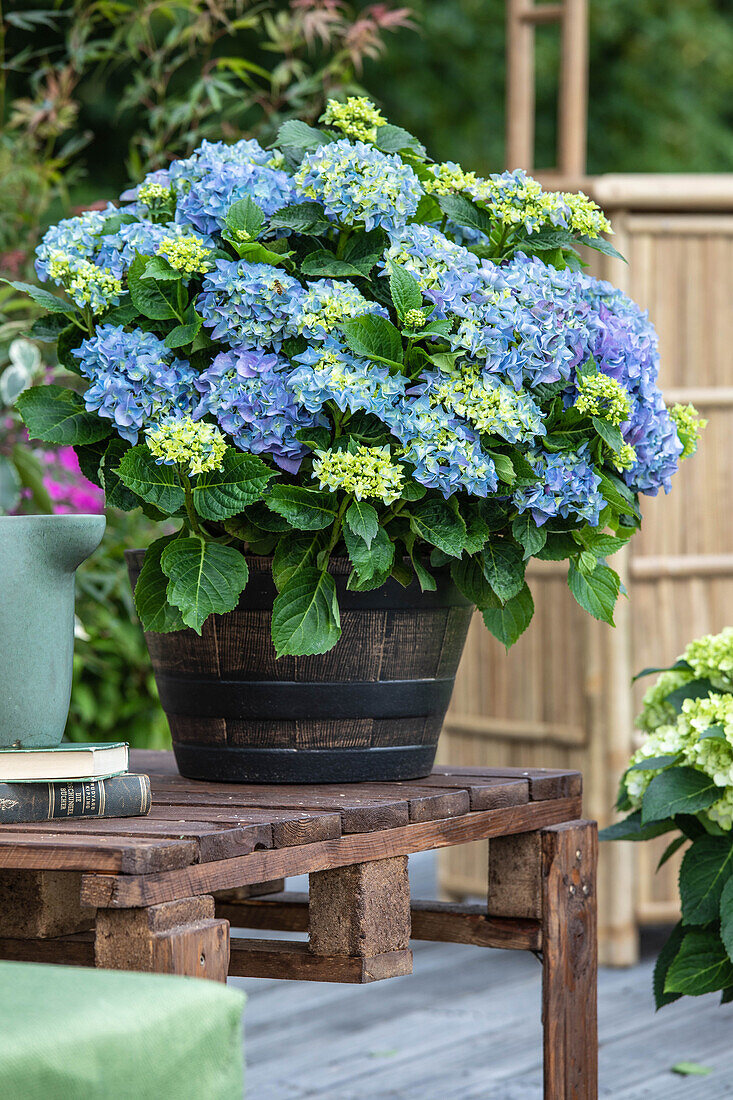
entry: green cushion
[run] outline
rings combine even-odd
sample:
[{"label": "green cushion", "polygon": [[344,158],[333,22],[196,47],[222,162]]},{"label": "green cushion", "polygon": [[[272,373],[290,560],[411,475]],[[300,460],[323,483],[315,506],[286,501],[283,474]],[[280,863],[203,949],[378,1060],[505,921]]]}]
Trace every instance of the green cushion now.
[{"label": "green cushion", "polygon": [[3,1100],[163,1100],[239,1100],[243,1092],[243,1063],[241,1023],[244,994],[208,980],[20,963],[0,963],[0,1095]]}]

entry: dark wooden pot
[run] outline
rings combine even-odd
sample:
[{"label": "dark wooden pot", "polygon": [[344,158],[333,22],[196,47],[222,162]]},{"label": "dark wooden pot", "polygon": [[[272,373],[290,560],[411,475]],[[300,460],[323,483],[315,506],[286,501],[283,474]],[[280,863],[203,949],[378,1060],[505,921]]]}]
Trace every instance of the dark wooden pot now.
[{"label": "dark wooden pot", "polygon": [[[334,649],[323,655],[277,659],[269,633],[272,607],[276,594],[269,558],[248,556],[250,579],[236,610],[209,618],[200,637],[191,629],[167,634],[145,634],[161,699],[169,724],[180,774],[196,779],[265,783],[307,783],[413,779],[430,773],[473,608],[452,583],[448,570],[436,571],[437,592],[422,594],[415,580],[406,590],[392,579],[379,590],[360,593],[347,590],[348,560],[331,561],[341,613],[342,635]],[[144,550],[126,553],[133,588],[142,566]]]}]

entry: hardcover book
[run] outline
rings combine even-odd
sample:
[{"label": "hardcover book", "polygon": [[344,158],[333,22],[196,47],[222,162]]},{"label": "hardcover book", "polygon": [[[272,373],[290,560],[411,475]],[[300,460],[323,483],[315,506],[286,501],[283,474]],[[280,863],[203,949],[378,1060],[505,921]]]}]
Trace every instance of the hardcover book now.
[{"label": "hardcover book", "polygon": [[125,743],[105,743],[95,744],[66,742],[54,748],[34,749],[0,749],[0,781],[11,782],[31,782],[43,780],[74,780],[99,779],[127,772],[129,765],[129,746]]},{"label": "hardcover book", "polygon": [[12,824],[59,819],[145,816],[149,812],[151,804],[150,782],[148,776],[130,773],[110,778],[73,782],[0,783],[0,824]]}]

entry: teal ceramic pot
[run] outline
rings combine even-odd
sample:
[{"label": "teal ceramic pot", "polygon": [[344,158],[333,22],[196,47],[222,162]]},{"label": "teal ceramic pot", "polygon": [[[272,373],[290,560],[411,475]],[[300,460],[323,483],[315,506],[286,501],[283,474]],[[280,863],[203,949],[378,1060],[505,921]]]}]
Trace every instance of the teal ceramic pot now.
[{"label": "teal ceramic pot", "polygon": [[74,633],[74,585],[76,568],[99,546],[105,527],[105,517],[100,515],[33,515],[0,518],[0,748],[36,748],[58,746],[64,732],[71,694]]}]

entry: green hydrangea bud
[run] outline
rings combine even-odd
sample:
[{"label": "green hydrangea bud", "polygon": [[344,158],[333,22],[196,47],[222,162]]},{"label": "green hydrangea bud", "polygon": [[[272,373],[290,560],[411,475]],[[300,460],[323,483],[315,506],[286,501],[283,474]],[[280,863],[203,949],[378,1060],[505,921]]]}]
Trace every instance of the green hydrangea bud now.
[{"label": "green hydrangea bud", "polygon": [[698,441],[708,421],[700,416],[694,405],[690,404],[685,405],[675,404],[669,411],[670,417],[675,423],[679,439],[683,446],[683,450],[680,459],[684,460],[696,452]]}]

